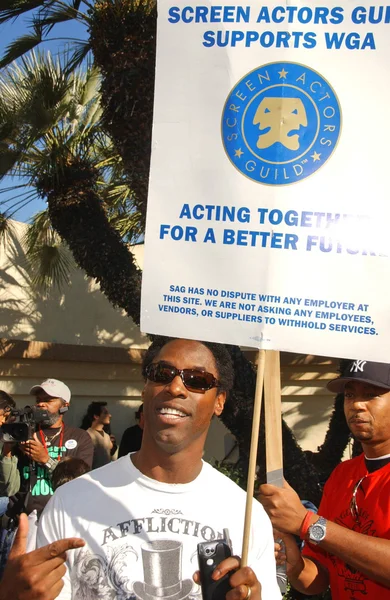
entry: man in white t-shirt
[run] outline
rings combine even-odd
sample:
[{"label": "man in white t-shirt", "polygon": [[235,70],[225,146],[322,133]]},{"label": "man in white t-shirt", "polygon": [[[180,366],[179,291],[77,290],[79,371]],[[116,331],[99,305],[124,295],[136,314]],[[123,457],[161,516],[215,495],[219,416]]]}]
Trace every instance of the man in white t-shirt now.
[{"label": "man in white t-shirt", "polygon": [[[229,354],[223,345],[176,339],[157,338],[146,353],[143,369],[146,382],[143,393],[145,424],[141,449],[61,487],[52,498],[41,517],[38,534],[38,545],[43,546],[63,538],[76,536],[85,540],[85,546],[68,554],[63,588],[59,596],[60,600],[201,600],[201,589],[192,579],[197,567],[197,543],[222,537],[223,528],[228,528],[235,553],[241,552],[246,494],[237,485],[202,460],[203,449],[211,419],[222,412],[227,394],[233,385],[233,372]],[[226,596],[227,600],[275,600],[281,598],[277,584],[271,524],[261,505],[254,500],[249,551],[249,567],[241,568],[238,556],[225,559],[214,572],[215,580],[230,572],[231,591]]]}]

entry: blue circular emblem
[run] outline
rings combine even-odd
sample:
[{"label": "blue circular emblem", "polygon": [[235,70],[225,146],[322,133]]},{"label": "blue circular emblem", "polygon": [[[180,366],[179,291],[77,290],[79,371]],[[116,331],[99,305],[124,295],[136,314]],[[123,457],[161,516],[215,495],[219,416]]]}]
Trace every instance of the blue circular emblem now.
[{"label": "blue circular emblem", "polygon": [[319,73],[304,65],[291,62],[279,62],[262,65],[245,75],[231,91],[224,106],[222,117],[222,137],[225,150],[231,162],[242,174],[256,182],[271,185],[288,185],[304,179],[322,167],[335,150],[341,131],[341,109],[336,95],[332,87]]}]

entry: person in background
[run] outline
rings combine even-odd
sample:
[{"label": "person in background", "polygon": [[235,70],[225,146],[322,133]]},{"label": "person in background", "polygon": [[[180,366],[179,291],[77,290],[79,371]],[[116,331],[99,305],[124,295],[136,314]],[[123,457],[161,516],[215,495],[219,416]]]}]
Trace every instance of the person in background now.
[{"label": "person in background", "polygon": [[[4,480],[3,484],[0,484],[0,517],[6,512],[9,501],[9,495],[15,494],[19,488],[19,477],[17,469],[17,458],[12,456],[4,461]],[[4,391],[0,389],[0,427],[5,423],[9,417],[11,412],[16,406],[15,402],[11,396]],[[3,444],[1,440],[0,443],[0,451],[2,450]],[[0,440],[2,437],[0,434]]]},{"label": "person in background", "polygon": [[[300,592],[309,595],[322,593],[330,586],[332,600],[347,600],[364,598],[368,600],[390,600],[390,513],[389,508],[390,486],[390,364],[376,363],[363,360],[349,361],[343,375],[327,384],[329,391],[344,394],[344,412],[348,426],[354,438],[362,444],[363,454],[337,465],[326,484],[317,514],[304,508],[294,490],[286,482],[283,489],[267,484],[260,486],[260,499],[285,545],[285,552],[281,553],[277,544],[278,561],[287,561],[287,575],[292,586]],[[291,534],[298,535],[306,542],[301,554]]]},{"label": "person in background", "polygon": [[118,457],[122,457],[131,452],[134,452],[139,450],[141,446],[144,425],[143,404],[141,404],[135,414],[135,417],[137,422],[135,425],[128,428],[124,431],[120,444]]},{"label": "person in background", "polygon": [[[25,442],[17,443],[4,443],[0,457],[0,489],[5,489],[6,493],[10,498],[10,504],[7,511],[8,516],[15,518],[22,512],[29,514],[35,510],[40,514],[53,492],[51,481],[51,475],[61,460],[68,456],[76,456],[85,460],[88,464],[92,464],[93,448],[90,436],[80,429],[68,425],[63,422],[63,418],[69,407],[71,398],[71,392],[67,385],[56,379],[51,378],[38,385],[32,387],[30,393],[35,399],[36,408],[40,410],[43,417],[31,439]],[[17,464],[17,481],[7,481],[9,466],[15,460]]]},{"label": "person in background", "polygon": [[[87,473],[91,470],[90,467],[83,459],[75,457],[65,457],[58,465],[52,474],[52,478],[51,481],[54,492],[62,485]],[[36,543],[37,529],[39,521],[39,517],[36,510],[35,510],[28,516],[29,528],[27,540],[26,552],[30,552],[36,549]]]},{"label": "person in background", "polygon": [[93,448],[90,436],[83,430],[64,424],[63,417],[68,409],[71,398],[71,391],[64,382],[51,378],[31,388],[30,393],[35,399],[36,413],[41,419],[31,438],[25,442],[15,443],[4,442],[0,457],[0,490],[10,498],[6,513],[2,519],[2,531],[0,541],[0,577],[4,569],[15,534],[19,515],[23,512],[27,513],[31,533],[27,549],[35,548],[36,526],[43,508],[53,493],[51,477],[59,462],[67,456],[75,456],[83,458],[88,464],[92,464]]},{"label": "person in background", "polygon": [[52,479],[53,488],[54,492],[61,486],[70,481],[87,473],[91,470],[88,464],[82,459],[73,457],[74,458],[70,457],[65,459],[60,463],[56,469],[53,474]]},{"label": "person in background", "polygon": [[93,401],[88,407],[87,412],[83,418],[81,428],[86,429],[92,440],[94,448],[92,467],[94,469],[104,466],[113,460],[114,445],[111,436],[104,431],[105,426],[109,425],[111,420],[111,415],[107,408],[107,402]]}]

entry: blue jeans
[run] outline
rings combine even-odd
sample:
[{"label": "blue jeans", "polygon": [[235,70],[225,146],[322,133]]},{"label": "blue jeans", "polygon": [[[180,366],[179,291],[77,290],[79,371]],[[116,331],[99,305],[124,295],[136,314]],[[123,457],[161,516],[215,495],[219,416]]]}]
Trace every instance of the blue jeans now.
[{"label": "blue jeans", "polygon": [[7,529],[0,529],[0,580],[1,580],[7,561],[10,550],[11,549],[16,532],[16,528],[7,530]]}]

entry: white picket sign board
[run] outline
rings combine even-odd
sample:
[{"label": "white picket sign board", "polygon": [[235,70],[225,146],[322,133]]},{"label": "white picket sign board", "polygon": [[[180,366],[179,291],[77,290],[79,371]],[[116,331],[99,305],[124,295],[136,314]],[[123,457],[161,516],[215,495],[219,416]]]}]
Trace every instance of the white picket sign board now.
[{"label": "white picket sign board", "polygon": [[230,0],[194,1],[159,0],[154,118],[142,296],[141,327],[144,332],[238,344],[251,347],[384,361],[389,361],[390,317],[390,183],[390,7],[363,0],[289,2],[244,0],[236,4]]}]

